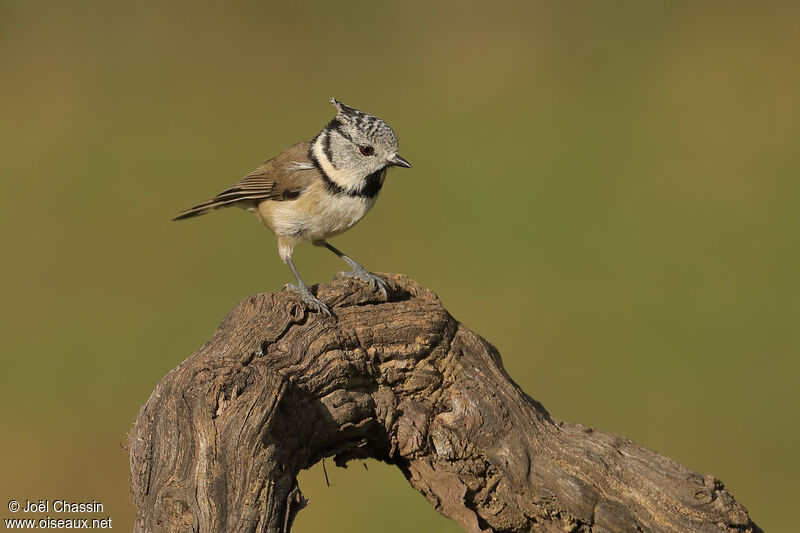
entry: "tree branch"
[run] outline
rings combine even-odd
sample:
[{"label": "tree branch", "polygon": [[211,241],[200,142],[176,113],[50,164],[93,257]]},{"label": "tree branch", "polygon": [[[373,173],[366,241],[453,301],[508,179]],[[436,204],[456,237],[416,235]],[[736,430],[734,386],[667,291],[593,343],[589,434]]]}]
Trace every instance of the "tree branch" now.
[{"label": "tree branch", "polygon": [[130,438],[131,485],[137,510],[135,532],[288,532],[297,513],[307,504],[297,484],[297,473],[331,455],[339,466],[351,459],[371,457],[397,466],[434,507],[470,533],[494,531],[747,531],[760,531],[717,478],[696,473],[622,437],[555,420],[508,377],[495,348],[451,317],[432,292],[401,275],[386,275],[391,287],[387,302],[358,281],[340,280],[318,286],[319,297],[333,309],[334,319],[309,312],[293,293],[261,294],[241,302],[229,313],[207,344],[162,379],[139,414]]}]

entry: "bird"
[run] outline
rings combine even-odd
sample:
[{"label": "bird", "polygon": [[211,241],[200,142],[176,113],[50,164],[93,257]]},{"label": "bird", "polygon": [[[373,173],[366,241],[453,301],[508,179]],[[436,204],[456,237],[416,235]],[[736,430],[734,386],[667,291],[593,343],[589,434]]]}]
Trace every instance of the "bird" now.
[{"label": "bird", "polygon": [[352,270],[342,275],[366,282],[386,298],[387,285],[385,281],[330,244],[326,240],[349,230],[373,207],[384,183],[387,171],[391,167],[411,168],[411,164],[398,154],[398,141],[396,133],[384,120],[330,98],[338,113],[311,141],[294,144],[247,174],[237,183],[213,197],[178,214],[173,220],[192,218],[225,207],[236,206],[252,212],[276,236],[279,256],[295,276],[297,284],[287,284],[286,288],[297,293],[312,310],[330,316],[331,312],[326,304],[313,295],[301,278],[292,260],[293,249],[301,243],[309,241],[315,245],[325,247],[346,262]]}]

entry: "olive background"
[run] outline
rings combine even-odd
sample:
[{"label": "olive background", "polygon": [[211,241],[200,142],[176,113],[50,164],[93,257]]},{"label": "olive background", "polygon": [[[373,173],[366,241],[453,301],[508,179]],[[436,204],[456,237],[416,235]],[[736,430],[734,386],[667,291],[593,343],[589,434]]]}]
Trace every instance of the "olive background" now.
[{"label": "olive background", "polygon": [[[198,2],[0,1],[0,226],[2,233],[0,332],[0,518],[9,518],[8,499],[101,501],[117,529],[129,530],[134,517],[124,442],[139,409],[162,376],[204,343],[226,312],[248,294],[280,290],[293,277],[277,255],[274,238],[247,213],[233,208],[181,223],[169,221],[179,210],[212,196],[285,147],[310,138],[334,115],[330,96],[385,119],[398,133],[402,155],[415,167],[391,170],[377,205],[357,227],[331,241],[373,271],[404,272],[436,292],[453,315],[497,346],[510,375],[557,418],[621,434],[699,471],[719,476],[765,531],[790,531],[794,525],[800,442],[798,409],[800,161],[800,8],[797,3],[684,2]],[[311,505],[298,516],[295,531],[459,531],[410,487],[398,470],[370,460],[340,470],[328,461],[329,488],[318,464],[299,479]],[[328,252],[307,245],[295,251],[296,264],[308,284],[327,281],[345,265]]]}]

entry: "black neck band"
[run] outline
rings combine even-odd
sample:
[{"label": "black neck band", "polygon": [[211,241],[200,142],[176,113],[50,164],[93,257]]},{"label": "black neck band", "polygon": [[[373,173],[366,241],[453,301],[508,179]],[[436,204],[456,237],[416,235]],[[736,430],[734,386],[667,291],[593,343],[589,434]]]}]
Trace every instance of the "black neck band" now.
[{"label": "black neck band", "polygon": [[346,189],[334,181],[325,171],[314,153],[314,147],[317,137],[312,142],[309,148],[308,156],[311,162],[320,173],[327,190],[333,194],[338,195],[344,195],[352,197],[373,198],[378,194],[382,187],[385,173],[387,167],[383,167],[372,173],[364,178],[362,187],[355,189]]}]

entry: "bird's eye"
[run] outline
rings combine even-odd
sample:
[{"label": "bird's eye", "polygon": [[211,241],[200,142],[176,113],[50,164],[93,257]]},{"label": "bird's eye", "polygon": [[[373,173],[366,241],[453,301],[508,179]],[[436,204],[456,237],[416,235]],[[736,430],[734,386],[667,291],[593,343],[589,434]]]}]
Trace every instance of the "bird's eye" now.
[{"label": "bird's eye", "polygon": [[360,153],[365,156],[370,156],[374,154],[374,148],[371,146],[360,146],[359,149],[360,149]]}]

